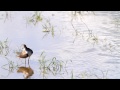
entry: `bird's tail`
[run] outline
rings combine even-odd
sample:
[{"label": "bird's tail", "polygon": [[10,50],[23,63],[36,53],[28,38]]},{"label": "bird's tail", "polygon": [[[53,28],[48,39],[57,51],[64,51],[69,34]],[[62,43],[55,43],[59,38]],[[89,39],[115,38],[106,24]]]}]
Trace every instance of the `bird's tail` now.
[{"label": "bird's tail", "polygon": [[16,52],[17,56],[16,54],[16,57],[20,57],[20,53],[22,52]]}]

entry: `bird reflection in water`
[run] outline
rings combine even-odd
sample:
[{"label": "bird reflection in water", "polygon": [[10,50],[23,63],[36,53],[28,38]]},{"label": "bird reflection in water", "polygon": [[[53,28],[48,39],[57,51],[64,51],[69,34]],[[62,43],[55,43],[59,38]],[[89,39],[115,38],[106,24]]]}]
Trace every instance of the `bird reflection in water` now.
[{"label": "bird reflection in water", "polygon": [[19,73],[23,73],[24,79],[27,79],[31,77],[34,73],[33,69],[32,69],[29,64],[29,67],[26,67],[26,64],[24,68],[24,66],[18,67],[18,68],[17,72]]}]

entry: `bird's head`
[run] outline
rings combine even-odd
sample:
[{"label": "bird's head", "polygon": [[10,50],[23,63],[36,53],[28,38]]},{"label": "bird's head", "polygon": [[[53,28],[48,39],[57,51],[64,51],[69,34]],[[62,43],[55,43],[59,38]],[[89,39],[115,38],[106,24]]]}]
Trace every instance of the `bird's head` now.
[{"label": "bird's head", "polygon": [[24,44],[22,44],[22,49],[24,49],[28,47]]}]

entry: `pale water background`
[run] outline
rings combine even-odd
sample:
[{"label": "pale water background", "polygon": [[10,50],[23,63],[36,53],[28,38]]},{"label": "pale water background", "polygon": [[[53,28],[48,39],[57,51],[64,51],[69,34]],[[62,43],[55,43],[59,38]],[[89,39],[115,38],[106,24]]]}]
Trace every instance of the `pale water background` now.
[{"label": "pale water background", "polygon": [[[93,12],[82,11],[81,13],[77,12],[76,14],[72,11],[42,11],[41,13],[42,21],[39,21],[35,26],[32,22],[28,24],[26,18],[31,17],[36,12],[32,11],[8,11],[10,12],[1,11],[0,14],[0,41],[5,41],[8,37],[9,49],[10,47],[10,52],[7,56],[1,55],[0,58],[0,78],[9,79],[22,79],[24,78],[22,73],[17,73],[17,66],[14,70],[14,67],[11,71],[8,62],[6,58],[15,63],[13,64],[15,65],[19,64],[20,66],[24,66],[24,59],[19,59],[14,52],[16,50],[23,44],[25,44],[30,48],[32,49],[34,53],[33,54],[30,59],[30,67],[33,69],[34,73],[30,78],[33,79],[41,79],[45,78],[50,79],[72,79],[70,78],[80,79],[89,78],[89,79],[93,78],[97,79],[99,78],[104,79],[108,78],[113,79],[119,79],[120,77],[120,20],[120,12],[118,11],[91,11]],[[43,77],[43,75],[39,67],[40,67],[39,60],[38,62],[39,57],[44,50],[47,59],[49,60],[53,58],[54,57],[56,57],[56,60],[64,62],[63,67],[60,72],[55,75],[51,72],[47,72]],[[43,32],[43,26],[41,26],[48,22],[46,22],[46,19],[49,19],[51,24],[54,28],[54,34],[53,36],[50,31],[44,38],[44,35],[48,32]]]}]

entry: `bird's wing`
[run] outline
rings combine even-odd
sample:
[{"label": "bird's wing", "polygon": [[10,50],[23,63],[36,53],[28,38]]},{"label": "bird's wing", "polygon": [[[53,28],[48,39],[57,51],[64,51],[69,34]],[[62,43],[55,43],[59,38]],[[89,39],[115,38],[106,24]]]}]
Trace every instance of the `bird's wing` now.
[{"label": "bird's wing", "polygon": [[20,55],[22,53],[20,52],[16,52],[17,55]]}]

